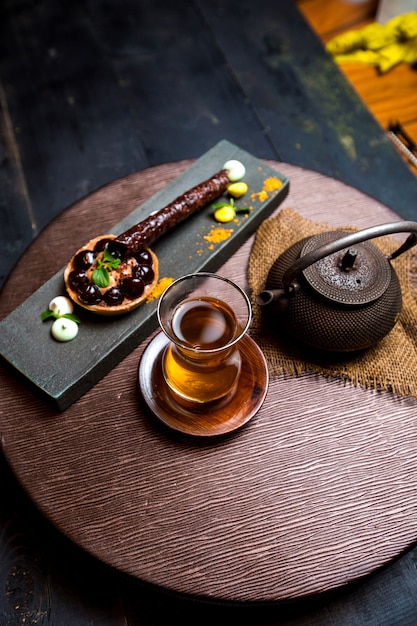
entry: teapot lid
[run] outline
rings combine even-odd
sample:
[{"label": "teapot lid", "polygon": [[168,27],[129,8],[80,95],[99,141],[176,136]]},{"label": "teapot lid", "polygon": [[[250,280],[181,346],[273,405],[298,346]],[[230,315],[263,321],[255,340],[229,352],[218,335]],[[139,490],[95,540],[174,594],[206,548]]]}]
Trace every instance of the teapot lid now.
[{"label": "teapot lid", "polygon": [[[305,268],[302,273],[311,288],[326,298],[335,302],[348,305],[365,305],[379,298],[387,289],[391,280],[391,266],[386,256],[374,245],[370,241],[365,241],[330,255],[326,256]],[[333,231],[323,233],[310,237],[306,242],[301,252],[302,256],[328,243],[350,234],[344,231]]]}]

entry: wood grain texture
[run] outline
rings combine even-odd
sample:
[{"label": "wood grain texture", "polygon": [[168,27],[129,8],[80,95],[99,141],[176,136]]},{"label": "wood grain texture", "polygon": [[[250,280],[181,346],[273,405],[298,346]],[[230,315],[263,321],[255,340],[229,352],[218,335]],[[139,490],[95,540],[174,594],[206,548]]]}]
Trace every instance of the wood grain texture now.
[{"label": "wood grain texture", "polygon": [[[4,0],[0,6],[0,71],[5,99],[1,101],[0,236],[0,285],[31,240],[46,223],[74,201],[112,179],[157,163],[161,151],[172,161],[198,156],[219,136],[223,138],[232,126],[239,132],[235,142],[247,141],[247,148],[258,156],[283,159],[304,167],[314,159],[317,168],[333,166],[328,146],[334,142],[332,111],[326,113],[314,127],[309,120],[321,111],[307,86],[301,98],[298,62],[314,54],[316,61],[325,54],[299,16],[293,0],[268,0],[262,3],[227,1],[228,13],[220,7],[217,27],[211,15],[211,38],[205,33],[200,43],[198,61],[181,65],[181,114],[172,119],[172,98],[166,95],[165,82],[151,75],[154,92],[145,95],[155,107],[141,106],[146,83],[141,79],[169,55],[160,44],[167,38],[167,20],[157,17],[141,36],[136,11],[139,3],[82,1],[70,2]],[[243,607],[218,606],[170,596],[165,590],[146,587],[95,561],[60,534],[34,508],[0,456],[1,486],[0,622],[12,625],[33,622],[47,626],[90,626],[163,625],[168,623],[219,624],[249,623],[254,625],[317,626],[415,626],[417,619],[416,547],[356,584],[316,597],[275,604],[267,608],[245,603]],[[370,175],[379,182],[378,200],[399,210],[415,207],[415,187],[396,174],[399,165],[392,150],[381,151],[371,114],[348,138],[370,137],[371,171],[365,173],[362,160],[340,146],[345,155],[330,174],[351,182],[356,168],[363,172],[357,181],[368,191]],[[350,88],[336,78],[330,66],[318,64],[319,69],[330,73],[318,100],[334,100],[339,111],[353,109]],[[317,19],[337,29],[338,14],[331,0],[304,0],[314,2]],[[255,106],[247,90],[267,62],[270,69],[268,82]],[[214,11],[211,1],[198,3],[204,10],[192,23],[195,40],[207,27],[206,14]],[[294,58],[288,95],[273,67]],[[236,80],[232,52],[242,36],[246,38],[237,55],[242,57],[242,81]],[[23,279],[14,291],[0,296],[5,308],[30,287]],[[201,77],[205,59],[216,60],[216,70],[210,74],[218,83],[208,85]],[[15,589],[22,608],[14,604],[9,581],[16,567],[25,572]],[[176,20],[176,40],[191,39],[188,19]],[[273,146],[269,131],[258,115],[258,104],[269,109],[269,123],[276,131]],[[306,118],[317,140],[306,143],[298,141]],[[158,1],[163,17],[165,4],[181,13],[180,3]],[[105,31],[96,29],[108,10],[112,14]],[[76,226],[70,218],[66,223],[68,240],[72,240]],[[350,14],[358,4],[338,0],[338,4]],[[294,101],[281,116],[281,95]],[[154,2],[141,2],[141,20]],[[218,27],[229,47],[219,50]],[[252,11],[264,22],[253,31]],[[144,149],[138,124],[150,140]],[[411,135],[417,138],[417,125],[406,123]],[[34,595],[24,581],[28,576],[34,581]],[[370,76],[369,90],[379,89],[374,77]],[[315,201],[315,215],[321,220],[320,201]],[[363,211],[368,208],[355,194],[354,200]],[[346,200],[336,197],[342,207],[353,209]],[[239,276],[240,267],[229,267],[230,274]],[[24,198],[25,185],[29,193],[30,206]],[[275,22],[283,24],[278,37]],[[65,248],[55,253],[65,259]],[[218,65],[219,58],[224,58],[223,71]],[[131,122],[139,106],[141,115]],[[10,135],[5,135],[5,123],[9,124]],[[393,104],[391,108],[398,115],[399,107]],[[354,218],[367,222],[364,214]],[[399,96],[403,82],[397,81]],[[26,276],[20,263],[21,279]],[[109,53],[109,37],[114,45]],[[271,93],[279,95],[272,103]]]},{"label": "wood grain texture", "polygon": [[[365,65],[357,64],[348,64],[342,67],[343,72],[351,82],[358,93],[362,97],[381,125],[387,131],[390,122],[400,121],[406,131],[417,142],[415,131],[413,127],[417,122],[417,72],[405,64],[399,65],[383,76],[375,76],[375,68]],[[375,79],[379,79],[380,84],[375,87]],[[413,172],[417,174],[417,169],[413,168]]]},{"label": "wood grain texture", "polygon": [[[136,372],[146,341],[64,414],[58,414],[29,393],[15,378],[2,371],[1,430],[3,451],[25,489],[45,515],[72,540],[103,561],[132,576],[177,592],[230,601],[267,601],[294,598],[344,585],[380,567],[412,545],[416,537],[415,477],[417,473],[415,400],[351,387],[310,374],[291,379],[277,378],[271,381],[267,399],[254,420],[232,435],[208,442],[173,434],[145,413],[137,393]],[[287,204],[308,218],[361,226],[395,218],[393,212],[360,192],[313,172],[282,163],[275,166],[292,180]],[[40,236],[39,246],[63,247],[63,224],[76,214],[80,234],[85,240],[90,224],[88,199],[73,207]],[[223,267],[220,272],[247,288],[246,269],[252,238]],[[187,165],[183,163],[154,169],[137,174],[143,194],[152,194],[160,182]],[[27,262],[40,266],[37,244],[33,245],[6,286],[15,305],[21,296],[15,289]]]}]

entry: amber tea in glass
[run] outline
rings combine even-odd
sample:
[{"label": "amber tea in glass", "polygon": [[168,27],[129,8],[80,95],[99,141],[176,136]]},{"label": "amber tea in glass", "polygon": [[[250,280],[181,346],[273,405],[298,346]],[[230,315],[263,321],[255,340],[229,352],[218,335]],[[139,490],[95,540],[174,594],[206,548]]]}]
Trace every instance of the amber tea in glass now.
[{"label": "amber tea in glass", "polygon": [[162,368],[165,381],[174,394],[185,401],[201,404],[231,397],[236,389],[241,367],[241,357],[238,344],[250,324],[251,316],[251,307],[247,296],[235,283],[223,277],[208,273],[199,273],[185,276],[173,282],[162,295],[158,307],[158,315],[160,326],[170,341],[162,358]]}]

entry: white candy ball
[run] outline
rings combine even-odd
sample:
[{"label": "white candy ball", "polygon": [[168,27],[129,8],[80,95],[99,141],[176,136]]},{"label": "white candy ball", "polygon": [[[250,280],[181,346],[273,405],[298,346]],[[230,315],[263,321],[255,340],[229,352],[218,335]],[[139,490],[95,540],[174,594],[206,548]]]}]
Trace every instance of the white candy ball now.
[{"label": "white candy ball", "polygon": [[74,308],[72,301],[68,298],[64,296],[58,296],[53,298],[49,304],[48,309],[59,315],[69,314],[73,313]]},{"label": "white candy ball", "polygon": [[59,318],[52,323],[51,331],[52,335],[57,341],[64,342],[70,341],[76,337],[78,333],[78,324],[72,320],[65,318]]},{"label": "white candy ball", "polygon": [[246,170],[244,166],[240,161],[236,160],[229,160],[224,164],[223,169],[228,170],[228,176],[230,181],[233,182],[237,181],[241,179],[245,176]]}]

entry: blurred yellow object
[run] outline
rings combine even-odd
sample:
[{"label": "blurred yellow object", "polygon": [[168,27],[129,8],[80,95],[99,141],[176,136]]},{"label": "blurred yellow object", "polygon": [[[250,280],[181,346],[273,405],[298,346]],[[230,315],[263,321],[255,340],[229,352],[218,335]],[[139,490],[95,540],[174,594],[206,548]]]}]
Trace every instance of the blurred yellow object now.
[{"label": "blurred yellow object", "polygon": [[374,65],[381,74],[385,73],[396,65],[403,62],[413,66],[417,61],[417,12],[411,12],[391,19],[384,25],[373,23],[354,31],[349,31],[338,36],[327,43],[326,49],[334,58],[336,62],[340,64],[350,62],[361,62]]},{"label": "blurred yellow object", "polygon": [[238,198],[242,196],[248,191],[248,187],[246,183],[244,182],[235,182],[228,186],[227,190],[229,194],[233,196],[234,198]]}]

